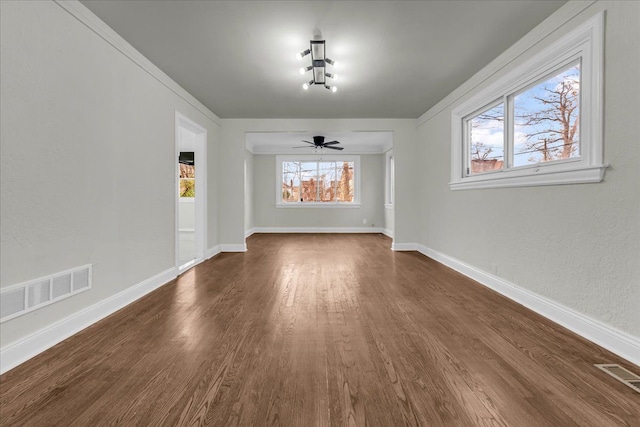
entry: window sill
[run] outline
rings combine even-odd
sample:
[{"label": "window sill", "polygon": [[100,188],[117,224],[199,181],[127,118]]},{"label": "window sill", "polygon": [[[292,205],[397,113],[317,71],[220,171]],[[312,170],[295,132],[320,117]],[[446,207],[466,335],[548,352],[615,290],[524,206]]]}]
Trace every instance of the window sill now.
[{"label": "window sill", "polygon": [[521,171],[513,171],[468,177],[456,182],[449,183],[451,190],[483,189],[492,188],[519,187],[574,184],[587,183],[594,183],[601,182],[604,176],[604,172],[608,165],[602,165],[598,166],[588,166],[561,170],[555,169],[553,170],[543,167],[532,168]]},{"label": "window sill", "polygon": [[195,203],[195,197],[179,197],[179,202],[182,203]]},{"label": "window sill", "polygon": [[309,202],[295,203],[293,202],[288,204],[280,203],[276,204],[276,208],[360,208],[362,204],[358,203],[325,203]]}]

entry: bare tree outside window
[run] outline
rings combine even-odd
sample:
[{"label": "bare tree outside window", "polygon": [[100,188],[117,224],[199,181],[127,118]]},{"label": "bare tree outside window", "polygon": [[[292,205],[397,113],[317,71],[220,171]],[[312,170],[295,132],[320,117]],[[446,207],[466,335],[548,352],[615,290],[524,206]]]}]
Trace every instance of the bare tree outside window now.
[{"label": "bare tree outside window", "polygon": [[332,161],[283,161],[282,166],[282,202],[352,202],[354,198],[354,162]]},{"label": "bare tree outside window", "polygon": [[[513,135],[512,158],[514,167],[572,158],[580,157],[579,131],[580,113],[580,63],[574,64],[553,76],[509,97],[513,107]],[[504,165],[504,126],[505,120],[504,103],[500,103],[467,119],[469,147],[469,175],[503,169]]]},{"label": "bare tree outside window", "polygon": [[500,103],[468,120],[470,142],[470,165],[469,174],[473,174],[502,169],[504,162],[504,103]]},{"label": "bare tree outside window", "polygon": [[514,115],[515,119],[514,140],[514,166],[580,157],[579,132],[580,100],[580,64],[578,63],[554,76],[514,96]]}]

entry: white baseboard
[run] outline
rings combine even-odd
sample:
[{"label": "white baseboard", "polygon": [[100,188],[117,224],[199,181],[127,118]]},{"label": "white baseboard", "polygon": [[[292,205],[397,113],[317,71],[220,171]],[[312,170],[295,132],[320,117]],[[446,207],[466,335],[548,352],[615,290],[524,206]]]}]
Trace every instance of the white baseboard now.
[{"label": "white baseboard", "polygon": [[205,259],[209,259],[213,257],[221,252],[220,247],[220,245],[217,245],[210,248],[208,248],[205,252]]},{"label": "white baseboard", "polygon": [[394,238],[394,234],[392,230],[384,228],[381,231],[381,233],[393,239]]},{"label": "white baseboard", "polygon": [[245,230],[245,238],[249,237],[255,233],[255,228],[251,228],[247,230]]},{"label": "white baseboard", "polygon": [[53,346],[115,312],[174,279],[177,275],[177,268],[171,268],[128,288],[110,297],[65,318],[58,322],[46,327],[0,349],[0,374],[4,373]]},{"label": "white baseboard", "polygon": [[563,305],[518,286],[503,279],[485,272],[456,259],[438,252],[423,245],[416,245],[419,252],[451,268],[489,288],[517,302],[556,323],[593,342],[640,367],[640,339],[625,332],[616,329],[600,321],[596,320]]},{"label": "white baseboard", "polygon": [[256,227],[252,229],[254,233],[382,233],[384,229],[377,227]]},{"label": "white baseboard", "polygon": [[220,248],[220,252],[246,252],[247,250],[246,244],[220,244],[219,247]]},{"label": "white baseboard", "polygon": [[417,244],[415,243],[399,243],[393,242],[391,248],[394,251],[416,251],[417,249]]}]

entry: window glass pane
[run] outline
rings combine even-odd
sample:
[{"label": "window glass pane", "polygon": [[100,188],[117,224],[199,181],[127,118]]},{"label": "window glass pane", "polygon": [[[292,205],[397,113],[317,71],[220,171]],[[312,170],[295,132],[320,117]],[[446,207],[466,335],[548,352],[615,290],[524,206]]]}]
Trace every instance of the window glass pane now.
[{"label": "window glass pane", "polygon": [[195,179],[189,178],[180,178],[180,186],[179,193],[180,197],[185,198],[191,198],[195,197]]},{"label": "window glass pane", "polygon": [[354,162],[336,161],[282,161],[282,174],[280,186],[281,201],[285,203],[326,202],[353,202],[355,197],[354,192]]},{"label": "window glass pane", "polygon": [[502,169],[504,161],[504,102],[497,105],[474,116],[467,121],[467,126],[469,137],[469,175]]},{"label": "window glass pane", "polygon": [[330,202],[335,201],[335,194],[337,185],[336,174],[336,162],[319,162],[319,183],[320,201],[325,202]]},{"label": "window glass pane", "polygon": [[300,162],[283,162],[282,173],[283,173],[282,182],[282,202],[296,202],[300,200]]},{"label": "window glass pane", "polygon": [[336,175],[336,201],[341,202],[352,202],[354,198],[354,162],[337,162]]},{"label": "window glass pane", "polygon": [[192,198],[195,197],[195,161],[194,152],[179,152],[179,196]]},{"label": "window glass pane", "polygon": [[518,94],[514,98],[514,166],[519,166],[556,160],[580,157],[579,136],[580,90],[580,64],[576,63],[569,68]]},{"label": "window glass pane", "polygon": [[301,202],[315,202],[317,197],[317,189],[318,185],[317,180],[317,162],[300,162],[301,197]]}]

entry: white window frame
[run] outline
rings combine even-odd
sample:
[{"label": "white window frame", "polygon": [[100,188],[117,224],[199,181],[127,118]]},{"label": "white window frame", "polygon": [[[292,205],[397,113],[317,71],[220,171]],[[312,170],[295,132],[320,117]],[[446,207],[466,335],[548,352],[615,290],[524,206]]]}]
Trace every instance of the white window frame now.
[{"label": "white window frame", "polygon": [[[501,78],[452,110],[452,148],[450,189],[457,190],[484,188],[534,186],[601,182],[607,165],[603,163],[603,45],[604,13],[599,13]],[[508,164],[508,154],[512,147],[513,137],[510,133],[513,125],[507,102],[509,97],[577,60],[581,62],[580,106],[580,157],[570,159],[513,167]],[[507,142],[504,153],[507,166],[501,170],[471,175],[467,174],[467,142],[464,134],[465,120],[474,113],[499,102],[505,102],[505,123],[504,134]]]},{"label": "white window frame", "polygon": [[395,194],[395,162],[393,154],[393,150],[390,150],[385,153],[385,208],[390,209],[393,207],[394,200]]},{"label": "white window frame", "polygon": [[[276,155],[276,207],[281,208],[358,208],[361,206],[360,193],[361,173],[360,160],[360,156],[354,155],[324,155]],[[286,161],[303,161],[312,162],[335,161],[345,161],[354,163],[354,198],[352,202],[286,202],[282,201],[282,164]]]}]

